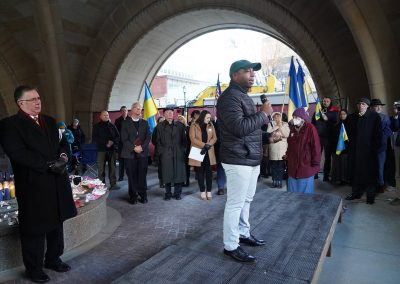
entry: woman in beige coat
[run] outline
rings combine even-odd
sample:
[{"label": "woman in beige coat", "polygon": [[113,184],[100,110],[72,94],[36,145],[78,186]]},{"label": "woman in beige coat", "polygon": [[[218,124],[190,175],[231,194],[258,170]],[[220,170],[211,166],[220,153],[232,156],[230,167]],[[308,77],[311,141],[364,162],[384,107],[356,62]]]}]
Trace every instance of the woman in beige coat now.
[{"label": "woman in beige coat", "polygon": [[270,139],[269,150],[269,155],[271,171],[271,174],[273,182],[273,187],[277,187],[282,188],[282,182],[285,166],[285,162],[281,159],[286,153],[288,145],[287,141],[290,131],[288,123],[282,121],[282,117],[280,113],[274,113],[272,117],[274,121],[268,125],[267,133],[271,133]]},{"label": "woman in beige coat", "polygon": [[[204,149],[205,155],[203,162],[197,161],[198,160],[189,159],[189,165],[196,167],[201,199],[206,200],[211,200],[212,196],[211,192],[212,184],[212,174],[211,165],[216,165],[216,160],[213,145],[217,142],[216,133],[214,127],[211,122],[211,114],[207,110],[203,110],[200,114],[199,118],[190,127],[189,134],[191,142],[191,146],[201,149]],[[204,183],[204,179],[206,179],[206,188]]]}]

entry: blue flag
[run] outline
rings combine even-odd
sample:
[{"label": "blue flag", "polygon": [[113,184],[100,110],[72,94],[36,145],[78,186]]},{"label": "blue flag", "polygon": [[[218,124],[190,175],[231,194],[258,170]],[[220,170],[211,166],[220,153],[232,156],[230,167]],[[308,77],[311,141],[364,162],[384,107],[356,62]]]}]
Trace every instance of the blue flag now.
[{"label": "blue flag", "polygon": [[305,78],[305,74],[299,62],[298,62],[297,81],[298,81],[299,91],[301,102],[301,106],[305,108],[308,108],[308,104],[307,95],[305,91],[306,88],[305,83],[306,85]]},{"label": "blue flag", "polygon": [[337,155],[340,155],[343,150],[345,150],[345,141],[347,141],[349,140],[343,123],[342,122],[340,131],[337,145],[336,152]]},{"label": "blue flag", "polygon": [[293,60],[292,56],[288,76],[288,77],[286,85],[286,95],[287,93],[289,99],[288,104],[288,117],[290,121],[292,119],[292,115],[295,109],[302,107],[302,105],[298,87],[296,71]]},{"label": "blue flag", "polygon": [[143,118],[148,121],[150,130],[151,135],[156,125],[156,121],[155,117],[158,112],[158,110],[150,92],[150,90],[146,82],[145,83],[145,95],[144,102],[143,106],[144,112]]}]

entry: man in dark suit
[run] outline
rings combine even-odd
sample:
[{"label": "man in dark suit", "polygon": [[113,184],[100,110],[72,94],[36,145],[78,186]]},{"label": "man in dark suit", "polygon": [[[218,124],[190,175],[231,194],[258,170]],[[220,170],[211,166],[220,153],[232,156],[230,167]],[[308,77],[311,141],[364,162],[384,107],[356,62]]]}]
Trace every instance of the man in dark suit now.
[{"label": "man in dark suit", "polygon": [[[120,134],[121,135],[122,126],[123,122],[129,118],[130,118],[128,115],[128,110],[126,106],[121,106],[120,111],[121,116],[119,117],[115,120],[115,125],[118,130],[118,131]],[[122,140],[120,140],[118,147],[118,151],[119,171],[119,176],[118,181],[123,181],[125,170],[124,160],[125,159],[121,158],[121,153],[123,145],[122,144]]]},{"label": "man in dark suit", "polygon": [[[27,276],[34,282],[43,283],[50,280],[43,270],[43,261],[46,268],[61,272],[69,271],[71,267],[60,260],[64,247],[63,232],[63,222],[68,219],[74,217],[77,213],[72,196],[72,192],[65,168],[67,160],[67,145],[65,140],[59,141],[59,134],[55,119],[41,114],[41,101],[37,90],[28,86],[18,86],[13,94],[19,109],[18,113],[3,120],[1,124],[1,142],[5,151],[10,158],[14,173],[16,193],[19,209],[19,225],[23,260]],[[46,252],[44,256],[45,239],[47,246]]]},{"label": "man in dark suit", "polygon": [[129,202],[136,205],[138,193],[140,198],[140,203],[147,203],[147,192],[146,179],[148,164],[148,160],[150,137],[149,123],[140,117],[141,116],[142,106],[138,101],[132,104],[131,113],[131,117],[126,120],[122,123],[121,134],[121,138],[123,147],[121,153],[121,157],[125,160],[126,172],[128,177],[129,191]]}]

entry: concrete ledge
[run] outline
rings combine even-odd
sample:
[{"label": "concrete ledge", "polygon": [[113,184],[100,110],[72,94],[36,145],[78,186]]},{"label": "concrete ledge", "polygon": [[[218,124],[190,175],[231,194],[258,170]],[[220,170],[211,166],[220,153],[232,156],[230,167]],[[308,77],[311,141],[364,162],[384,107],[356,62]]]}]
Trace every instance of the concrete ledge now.
[{"label": "concrete ledge", "polygon": [[[84,252],[80,246],[91,246],[85,243],[90,239],[89,243],[93,242],[93,238],[96,245],[107,237],[118,227],[121,222],[121,218],[118,212],[110,208],[107,209],[106,202],[108,195],[108,194],[99,199],[91,202],[84,207],[78,209],[78,215],[64,223],[65,252],[63,259],[68,259],[68,254],[71,258],[79,254],[76,251]],[[18,230],[18,225],[13,227],[2,228],[0,236],[0,281],[4,281],[3,276],[11,275],[23,268],[20,241]],[[112,225],[110,229],[110,216],[112,219]]]}]

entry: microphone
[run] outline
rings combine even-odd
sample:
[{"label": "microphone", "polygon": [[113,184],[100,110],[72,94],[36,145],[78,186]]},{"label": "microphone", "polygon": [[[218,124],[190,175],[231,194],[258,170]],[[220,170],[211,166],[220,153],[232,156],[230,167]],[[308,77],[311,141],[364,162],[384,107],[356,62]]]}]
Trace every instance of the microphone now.
[{"label": "microphone", "polygon": [[[263,93],[260,97],[260,99],[262,103],[263,104],[269,101],[268,100],[268,99],[266,95],[264,94]],[[267,115],[268,118],[270,122],[272,129],[273,127],[273,125],[271,115]]]}]

